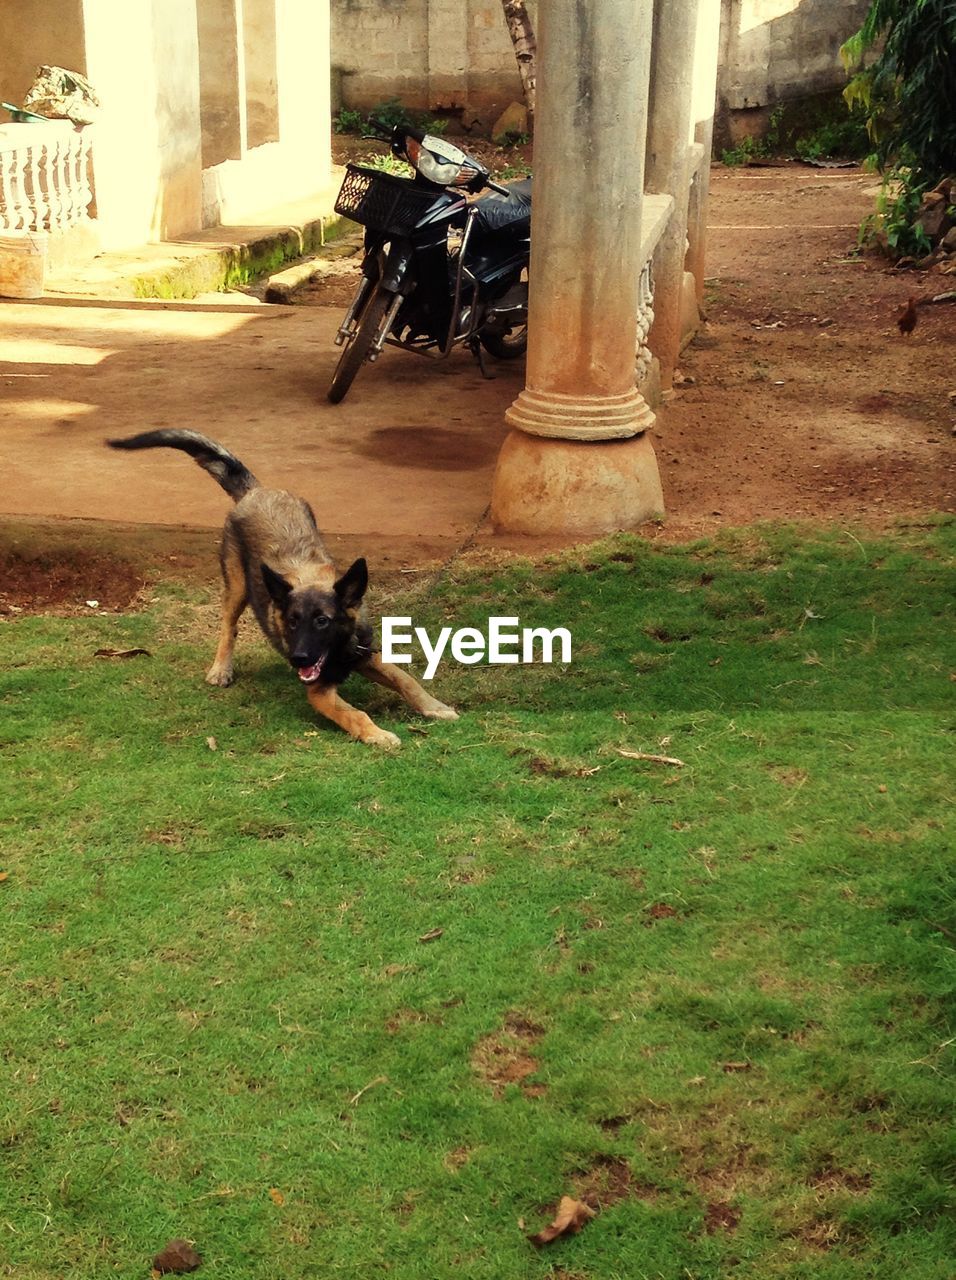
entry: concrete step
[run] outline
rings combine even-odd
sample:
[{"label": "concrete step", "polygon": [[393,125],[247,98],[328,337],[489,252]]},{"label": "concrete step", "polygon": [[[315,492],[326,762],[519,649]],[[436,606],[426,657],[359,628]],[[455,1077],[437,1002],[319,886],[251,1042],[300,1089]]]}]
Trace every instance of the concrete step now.
[{"label": "concrete step", "polygon": [[61,270],[47,277],[45,292],[49,298],[65,297],[193,299],[200,295],[241,286],[291,260],[317,252],[355,225],[335,215],[334,204],[343,171],[334,172],[329,186],[300,201],[263,210],[247,223],[206,229],[172,242],[157,242],[122,251],[101,254],[88,264]]}]

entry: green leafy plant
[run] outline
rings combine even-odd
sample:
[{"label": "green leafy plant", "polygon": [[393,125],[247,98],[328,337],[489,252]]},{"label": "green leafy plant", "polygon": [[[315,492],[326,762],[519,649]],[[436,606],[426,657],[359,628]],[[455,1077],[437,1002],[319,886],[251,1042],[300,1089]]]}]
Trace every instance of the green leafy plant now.
[{"label": "green leafy plant", "polygon": [[509,181],[513,179],[522,179],[526,177],[530,177],[532,172],[530,165],[516,166],[509,165],[495,171],[495,176],[498,180],[505,181]]},{"label": "green leafy plant", "polygon": [[[884,175],[884,185],[875,217],[867,220],[860,232],[869,240],[883,231],[887,247],[894,253],[919,252],[930,244],[924,230],[915,224],[921,194],[956,169],[956,4],[951,0],[873,0],[861,29],[840,48],[845,67],[853,75],[843,94],[847,104],[865,113],[867,132],[874,151],[874,162]],[[880,49],[867,66],[864,60],[874,49]]]},{"label": "green leafy plant", "polygon": [[369,113],[371,117],[390,127],[400,126],[407,127],[414,125],[413,117],[397,97],[392,97],[375,105]]},{"label": "green leafy plant", "polygon": [[359,111],[344,107],[333,118],[333,131],[338,134],[361,134],[365,125],[365,116]]},{"label": "green leafy plant", "polygon": [[514,147],[526,145],[531,139],[531,135],[523,131],[514,131],[512,130],[496,136],[493,140],[497,145],[504,147]]},{"label": "green leafy plant", "polygon": [[858,238],[860,244],[876,244],[884,248],[894,256],[919,256],[927,253],[932,247],[924,227],[917,220],[922,195],[925,189],[923,185],[913,183],[911,171],[893,169],[885,175],[874,213],[865,218],[861,226]]},{"label": "green leafy plant", "polygon": [[723,164],[729,167],[745,165],[752,159],[766,155],[763,142],[750,134],[743,138],[732,148],[724,149],[721,153],[721,160]]},{"label": "green leafy plant", "polygon": [[423,112],[410,110],[396,97],[392,97],[374,106],[369,113],[371,117],[390,127],[416,127],[429,134],[440,136],[446,132],[449,122],[446,118],[435,117]]},{"label": "green leafy plant", "polygon": [[766,132],[759,138],[752,135],[746,135],[733,147],[722,151],[721,162],[728,166],[744,165],[757,158],[768,158],[780,152],[782,148],[781,126],[784,115],[784,107],[778,106],[771,111]]},{"label": "green leafy plant", "polygon": [[831,120],[821,124],[808,133],[795,139],[794,148],[799,157],[806,160],[816,160],[826,157],[838,156],[856,159],[863,159],[871,151],[865,121],[858,113],[843,120]]},{"label": "green leafy plant", "polygon": [[362,162],[365,167],[402,177],[414,177],[414,171],[412,167],[404,161],[390,154],[376,154],[363,158]]}]

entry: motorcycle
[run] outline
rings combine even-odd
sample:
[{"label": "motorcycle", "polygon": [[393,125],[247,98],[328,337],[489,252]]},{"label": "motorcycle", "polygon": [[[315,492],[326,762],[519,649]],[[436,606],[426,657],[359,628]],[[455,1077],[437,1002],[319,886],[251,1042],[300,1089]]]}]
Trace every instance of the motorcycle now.
[{"label": "motorcycle", "polygon": [[445,359],[456,346],[466,345],[474,352],[485,375],[482,349],[503,360],[519,357],[527,350],[528,268],[530,253],[531,182],[529,178],[503,186],[493,181],[486,166],[450,142],[408,126],[369,121],[375,140],[389,142],[392,153],[415,168],[412,179],[349,163],[334,209],[366,227],[362,277],[334,341],[343,348],[327,394],[332,404],[343,400],[364,362],[374,363],[387,343],[432,358]]}]

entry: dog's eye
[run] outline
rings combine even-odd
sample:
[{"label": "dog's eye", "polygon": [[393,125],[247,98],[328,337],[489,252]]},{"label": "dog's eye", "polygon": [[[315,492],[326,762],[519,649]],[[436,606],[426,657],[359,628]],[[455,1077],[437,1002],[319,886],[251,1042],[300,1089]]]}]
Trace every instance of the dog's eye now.
[{"label": "dog's eye", "polygon": [[292,627],[297,627],[301,621],[301,615],[296,611],[290,611],[287,615],[287,622]]},{"label": "dog's eye", "polygon": [[325,614],[320,613],[313,616],[313,625],[316,629],[320,630],[328,627],[330,620]]}]

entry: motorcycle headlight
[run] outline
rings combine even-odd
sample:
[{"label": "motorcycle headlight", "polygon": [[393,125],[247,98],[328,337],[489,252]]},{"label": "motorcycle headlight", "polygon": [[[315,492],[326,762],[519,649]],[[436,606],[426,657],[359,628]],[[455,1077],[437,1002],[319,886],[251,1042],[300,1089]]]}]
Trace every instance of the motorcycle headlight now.
[{"label": "motorcycle headlight", "polygon": [[428,180],[443,186],[456,185],[461,173],[462,166],[450,160],[442,160],[426,147],[422,146],[418,141],[409,137],[406,141],[406,151],[415,168]]}]

